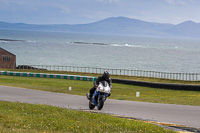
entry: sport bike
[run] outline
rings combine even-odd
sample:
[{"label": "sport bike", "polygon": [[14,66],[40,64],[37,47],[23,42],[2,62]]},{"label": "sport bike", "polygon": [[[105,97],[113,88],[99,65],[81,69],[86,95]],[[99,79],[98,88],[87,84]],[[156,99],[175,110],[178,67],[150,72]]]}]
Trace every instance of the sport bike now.
[{"label": "sport bike", "polygon": [[101,81],[103,82],[100,82],[98,86],[94,92],[91,99],[89,98],[89,94],[87,94],[87,97],[89,101],[89,107],[92,111],[95,107],[96,105],[97,107],[97,109],[100,110],[103,108],[104,104],[104,103],[109,95],[111,94],[111,88],[110,88],[108,83],[105,81]]}]

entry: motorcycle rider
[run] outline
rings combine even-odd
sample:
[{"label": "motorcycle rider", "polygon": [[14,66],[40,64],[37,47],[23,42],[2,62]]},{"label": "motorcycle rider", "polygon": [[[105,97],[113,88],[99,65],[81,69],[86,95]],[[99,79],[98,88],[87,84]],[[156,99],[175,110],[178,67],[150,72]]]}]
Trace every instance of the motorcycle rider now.
[{"label": "motorcycle rider", "polygon": [[[110,88],[112,88],[112,80],[110,79],[110,75],[108,71],[105,71],[101,77],[100,75],[94,83],[94,85],[90,90],[89,98],[90,100],[93,94],[100,82],[104,81],[108,82]],[[109,96],[112,94],[110,93],[107,95]]]}]

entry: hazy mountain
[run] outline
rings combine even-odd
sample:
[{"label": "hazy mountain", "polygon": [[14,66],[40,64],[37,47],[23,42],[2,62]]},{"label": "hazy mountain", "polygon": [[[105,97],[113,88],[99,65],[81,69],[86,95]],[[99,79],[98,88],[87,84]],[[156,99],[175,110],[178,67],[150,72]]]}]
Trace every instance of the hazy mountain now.
[{"label": "hazy mountain", "polygon": [[135,19],[133,19],[122,17],[110,17],[112,18],[105,19],[97,22],[86,24],[81,24],[73,25],[65,24],[45,25],[39,25],[20,23],[12,23],[0,22],[0,29],[10,29],[31,30],[52,31],[77,32],[78,33],[85,33],[102,34],[121,35],[125,35],[146,36],[170,36],[191,37],[198,37],[200,34],[200,24],[191,21],[187,21],[177,25],[160,23],[156,23],[143,21]]},{"label": "hazy mountain", "polygon": [[195,37],[200,37],[200,23],[196,23],[191,21],[188,21],[181,23],[172,27],[173,28],[169,28],[166,32],[170,33],[170,34],[182,36]]}]

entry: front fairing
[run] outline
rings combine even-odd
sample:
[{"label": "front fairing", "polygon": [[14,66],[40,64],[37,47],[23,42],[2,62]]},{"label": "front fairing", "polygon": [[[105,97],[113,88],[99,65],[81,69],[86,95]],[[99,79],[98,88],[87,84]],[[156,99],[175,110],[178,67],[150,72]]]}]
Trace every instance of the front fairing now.
[{"label": "front fairing", "polygon": [[107,94],[111,92],[111,88],[110,88],[108,83],[105,81],[101,82],[100,82],[96,90],[98,92],[107,93]]}]

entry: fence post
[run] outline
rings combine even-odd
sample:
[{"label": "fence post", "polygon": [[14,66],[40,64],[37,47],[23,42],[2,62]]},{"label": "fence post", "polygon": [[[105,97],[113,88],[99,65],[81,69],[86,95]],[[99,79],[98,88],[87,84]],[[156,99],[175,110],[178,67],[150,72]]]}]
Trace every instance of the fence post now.
[{"label": "fence post", "polygon": [[186,82],[188,79],[188,74],[186,72]]},{"label": "fence post", "polygon": [[192,73],[193,80],[194,82],[194,73]]},{"label": "fence post", "polygon": [[166,79],[166,72],[163,72],[163,76],[164,74],[163,78]]},{"label": "fence post", "polygon": [[198,76],[196,72],[196,81],[198,81]]},{"label": "fence post", "polygon": [[193,79],[192,81],[194,81],[194,73],[192,73]]}]

